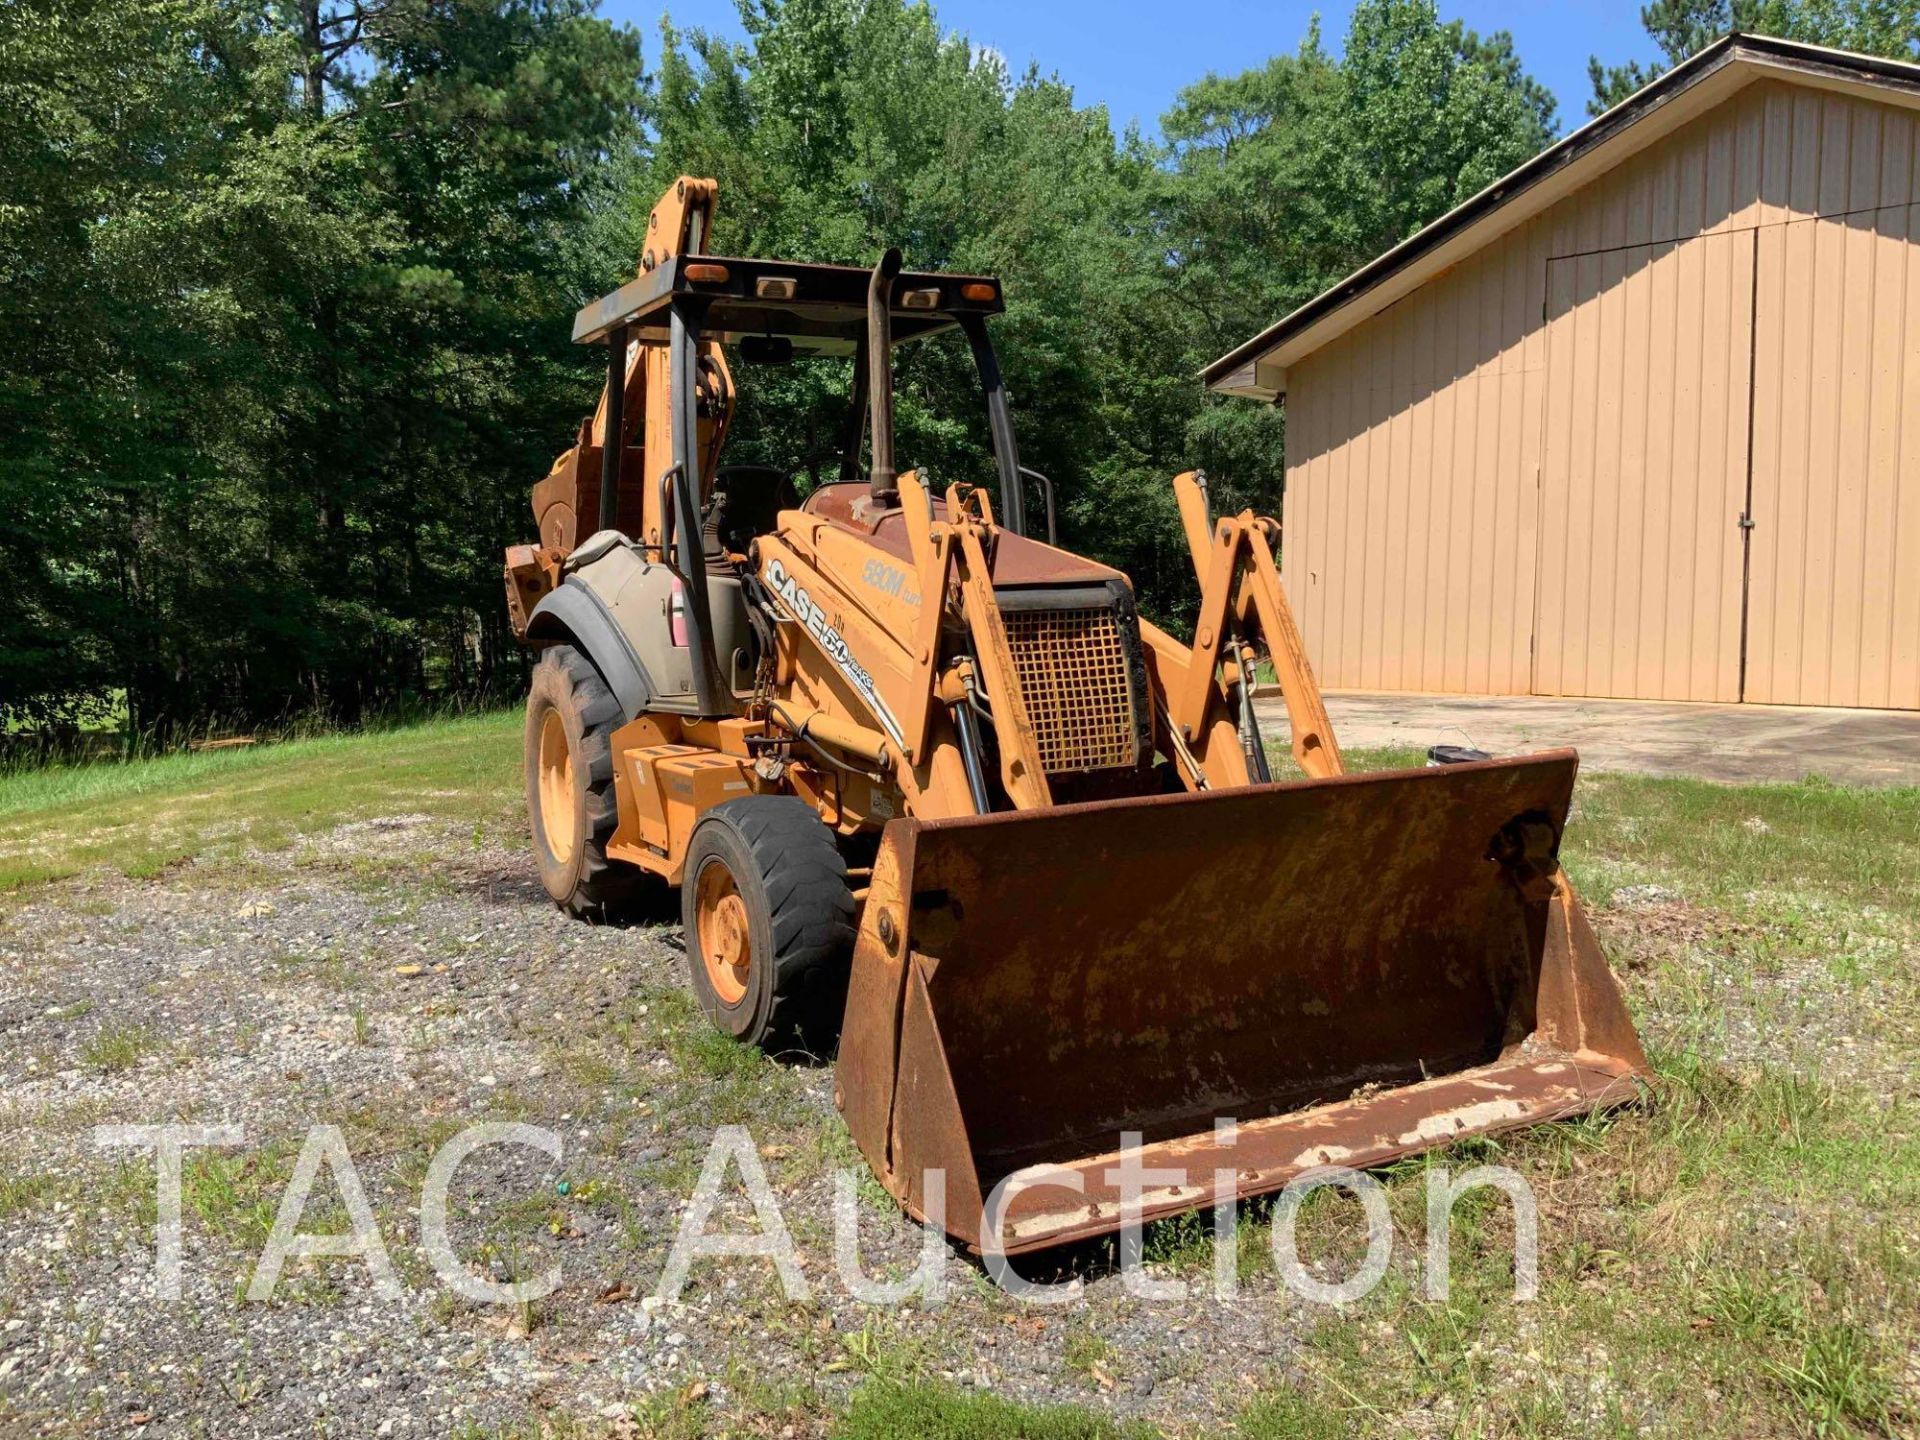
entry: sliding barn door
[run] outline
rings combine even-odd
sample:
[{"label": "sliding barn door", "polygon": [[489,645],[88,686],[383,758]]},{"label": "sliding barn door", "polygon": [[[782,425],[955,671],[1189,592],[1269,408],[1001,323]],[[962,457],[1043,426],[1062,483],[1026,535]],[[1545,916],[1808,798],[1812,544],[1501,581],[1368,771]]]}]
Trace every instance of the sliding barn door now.
[{"label": "sliding barn door", "polygon": [[1547,275],[1548,374],[1540,485],[1540,536],[1533,677],[1536,694],[1706,701],[1736,701],[1740,694],[1743,556],[1753,352],[1754,231],[1744,230],[1550,260]]},{"label": "sliding barn door", "polygon": [[1902,205],[1768,227],[1760,231],[1757,297],[1754,496],[1746,700],[1783,704],[1920,708],[1920,243],[1920,208]]}]

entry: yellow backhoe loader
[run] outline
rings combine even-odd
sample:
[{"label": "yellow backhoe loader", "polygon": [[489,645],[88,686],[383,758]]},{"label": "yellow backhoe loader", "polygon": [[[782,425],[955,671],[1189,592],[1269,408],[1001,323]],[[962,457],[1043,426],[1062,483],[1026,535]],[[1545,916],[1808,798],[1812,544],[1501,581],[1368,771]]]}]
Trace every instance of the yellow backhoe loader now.
[{"label": "yellow backhoe loader", "polygon": [[[1631,1098],[1646,1063],[1612,975],[1556,857],[1577,771],[1572,751],[1347,775],[1276,570],[1277,523],[1250,513],[1212,517],[1199,475],[1173,481],[1202,598],[1192,641],[1177,640],[1140,616],[1127,576],[1056,546],[1051,484],[1024,466],[986,321],[1003,308],[993,277],[906,272],[892,250],[872,269],[710,256],[714,182],[684,178],[655,207],[637,279],[579,312],[574,339],[607,347],[609,376],[597,410],[533,494],[540,542],[507,552],[508,605],[517,633],[540,650],[526,714],[526,787],[537,866],[555,901],[582,916],[612,910],[643,885],[679,886],[693,986],[713,1023],[747,1044],[837,1054],[836,1100],[865,1158],[910,1213],[929,1217],[931,1172],[944,1174],[944,1226],[976,1251],[1016,1254],[1283,1185],[1316,1165],[1368,1166],[1469,1136],[1592,1110]],[[851,396],[836,478],[801,498],[781,469],[721,461],[735,393],[728,355],[745,365],[852,361]],[[971,348],[995,468],[989,484],[946,483],[894,466],[892,351],[949,330]],[[1301,779],[1272,783],[1250,696],[1262,651],[1276,672]],[[1153,1184],[1127,1180],[1122,1155]]]}]

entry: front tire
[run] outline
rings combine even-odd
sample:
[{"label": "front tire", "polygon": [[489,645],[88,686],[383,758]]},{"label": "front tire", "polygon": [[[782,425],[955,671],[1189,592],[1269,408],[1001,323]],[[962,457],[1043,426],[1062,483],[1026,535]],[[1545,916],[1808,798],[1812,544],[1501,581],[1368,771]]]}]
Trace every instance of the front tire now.
[{"label": "front tire", "polygon": [[854,932],[854,905],[843,860],[832,832],[806,803],[794,797],[754,796],[717,805],[702,817],[689,844],[682,886],[685,938],[695,991],[703,1010],[722,1032],[775,1054],[797,1050],[824,1056],[836,1041],[844,1010]]},{"label": "front tire", "polygon": [[534,671],[528,699],[523,746],[527,800],[534,854],[544,888],[560,907],[578,918],[604,919],[633,900],[641,877],[605,853],[617,821],[611,736],[624,719],[618,702],[589,659],[571,645],[555,644],[544,650]]}]

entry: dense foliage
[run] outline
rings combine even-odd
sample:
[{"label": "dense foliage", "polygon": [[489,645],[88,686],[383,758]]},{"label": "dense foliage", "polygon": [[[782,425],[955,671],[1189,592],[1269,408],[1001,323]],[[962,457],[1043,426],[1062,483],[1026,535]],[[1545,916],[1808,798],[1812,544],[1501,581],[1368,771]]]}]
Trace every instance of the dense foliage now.
[{"label": "dense foliage", "polygon": [[1666,64],[1608,66],[1595,56],[1588,65],[1595,95],[1588,104],[1589,114],[1598,115],[1665,71],[1731,31],[1771,35],[1830,47],[1908,60],[1920,59],[1920,4],[1913,0],[1654,0],[1640,9],[1641,23],[1662,53]]},{"label": "dense foliage", "polygon": [[[1166,480],[1201,464],[1231,501],[1278,506],[1284,426],[1280,411],[1205,396],[1198,367],[1537,150],[1554,134],[1554,105],[1501,36],[1481,37],[1439,17],[1431,0],[1360,0],[1337,58],[1312,30],[1295,53],[1187,87],[1150,142],[1038,70],[1016,75],[906,0],[741,0],[746,44],[668,28],[658,75],[643,73],[639,37],[594,15],[592,0],[0,0],[0,551],[12,602],[0,612],[0,726],[55,728],[123,710],[135,733],[307,713],[346,719],[426,695],[514,689],[524,673],[500,610],[499,549],[530,531],[525,495],[593,401],[598,361],[566,344],[571,311],[631,275],[649,205],[677,173],[712,174],[722,183],[715,249],[863,263],[897,243],[914,265],[1003,275],[1011,309],[997,328],[1027,460],[1059,482],[1067,539],[1134,572],[1151,610],[1178,612],[1190,589]],[[767,458],[817,476],[843,415],[847,366],[807,363],[746,373],[734,458]],[[985,433],[964,351],[935,342],[901,365],[900,459],[943,477],[985,474]],[[1791,13],[1886,18],[1879,0],[1810,0]],[[1661,0],[1681,27],[1718,24],[1712,4]]]},{"label": "dense foliage", "polygon": [[0,307],[0,560],[13,583],[0,620],[0,708],[17,719],[60,719],[121,694],[135,729],[304,709],[349,717],[406,692],[479,683],[503,658],[496,548],[520,523],[526,487],[579,416],[582,382],[565,345],[567,310],[613,269],[589,253],[593,206],[610,195],[611,158],[632,146],[644,93],[637,41],[591,16],[586,0],[369,0],[348,9],[306,0],[9,0],[0,10]]}]

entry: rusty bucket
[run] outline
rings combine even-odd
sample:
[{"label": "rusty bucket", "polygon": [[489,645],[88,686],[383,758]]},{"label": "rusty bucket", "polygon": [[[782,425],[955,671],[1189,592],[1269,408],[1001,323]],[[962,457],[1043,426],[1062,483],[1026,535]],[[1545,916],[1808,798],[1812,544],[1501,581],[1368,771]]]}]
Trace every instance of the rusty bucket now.
[{"label": "rusty bucket", "polygon": [[[1556,858],[1578,764],[1574,752],[941,821],[895,820],[886,831],[859,930],[835,1095],[862,1153],[903,1206],[926,1219],[929,1171],[944,1171],[944,1226],[973,1249],[1011,1254],[1101,1234],[1236,1195],[1271,1192],[1316,1165],[1368,1166],[1466,1137],[1607,1107],[1633,1097],[1646,1062],[1612,974]],[[1154,1179],[1127,1203],[1115,1167],[1121,1148]]]}]

